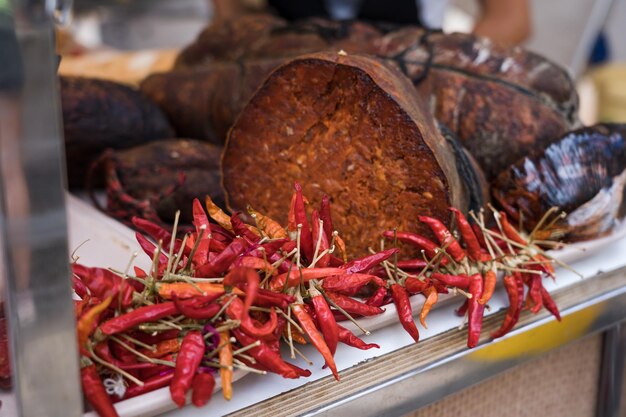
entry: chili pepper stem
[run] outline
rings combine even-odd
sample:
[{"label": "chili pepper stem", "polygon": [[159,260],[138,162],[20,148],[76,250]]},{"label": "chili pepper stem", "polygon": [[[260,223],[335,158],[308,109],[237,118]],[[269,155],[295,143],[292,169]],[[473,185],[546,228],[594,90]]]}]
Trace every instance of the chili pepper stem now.
[{"label": "chili pepper stem", "polygon": [[[170,271],[170,275],[171,274],[176,272],[176,266],[179,266],[184,252],[184,248],[186,247],[186,243],[189,235],[185,234],[181,243],[181,245],[178,252],[175,257],[175,260],[173,264],[175,266],[173,271]],[[193,253],[189,254],[193,256]]]},{"label": "chili pepper stem", "polygon": [[301,267],[301,234],[303,226],[302,224],[297,224],[296,246],[297,250],[296,255],[296,264],[298,269],[302,268]]},{"label": "chili pepper stem", "polygon": [[[187,260],[187,262],[182,271],[184,273],[190,273],[191,271],[192,261],[199,246],[205,232],[207,226],[203,224],[200,228],[200,231],[195,241],[189,256]],[[210,234],[209,237],[210,239]]]},{"label": "chili pepper stem", "polygon": [[[228,341],[221,344],[216,348],[209,352],[210,353],[205,354],[205,356],[210,358],[214,356],[218,353],[226,346],[231,342],[229,341]],[[207,334],[211,334],[212,336],[212,332]],[[206,334],[204,337],[205,337],[206,340]]]},{"label": "chili pepper stem", "polygon": [[[552,214],[559,211],[558,207],[553,206],[548,209],[537,223],[530,233],[529,235],[530,239],[540,230],[543,225]],[[564,213],[560,213],[560,214],[556,216],[554,221],[557,221],[560,217],[561,219],[561,214],[566,214]],[[546,227],[550,227],[553,223],[551,223]]]},{"label": "chili pepper stem", "polygon": [[348,313],[342,308],[329,298],[322,288],[318,286],[319,287],[316,287],[318,291],[320,291],[328,303],[332,305],[334,307],[346,317],[354,324],[366,335],[370,335],[372,333],[371,332],[365,329]]},{"label": "chili pepper stem", "polygon": [[152,345],[146,344],[126,334],[122,334],[121,336],[125,339],[139,346],[151,351],[152,352],[156,352],[157,349],[155,344]]},{"label": "chili pepper stem", "polygon": [[293,320],[289,314],[283,313],[285,312],[281,309],[277,309],[274,311],[276,311],[284,317],[288,322],[288,324],[290,324],[296,328],[296,330],[300,332],[301,333],[303,333],[303,329]]},{"label": "chili pepper stem", "polygon": [[108,362],[102,359],[96,355],[91,346],[88,346],[87,350],[88,350],[91,359],[96,362],[103,366],[108,368],[113,371],[121,375],[130,381],[134,383],[139,386],[143,386],[144,382],[138,379],[132,375],[127,372]]},{"label": "chili pepper stem", "polygon": [[174,245],[175,245],[177,229],[180,216],[180,210],[177,210],[175,214],[174,223],[173,225],[168,254],[168,263],[166,269],[166,275],[171,271],[172,267],[174,251]]},{"label": "chili pepper stem", "polygon": [[77,246],[76,247],[72,252],[70,256],[72,263],[77,263],[79,259],[79,255],[78,257],[76,254],[80,248],[90,241],[90,239],[86,239]]},{"label": "chili pepper stem", "polygon": [[[493,216],[497,226],[500,231],[502,236],[506,238],[506,235],[503,228],[501,221],[500,222],[501,215],[493,206],[489,205],[490,208],[493,212]],[[507,244],[510,253],[513,254],[515,253],[511,244],[511,240],[507,238],[508,239],[504,239]]]},{"label": "chili pepper stem", "polygon": [[290,357],[295,360],[295,348],[293,344],[293,341],[291,327],[291,306],[289,306],[287,314],[288,320],[287,324],[288,342],[290,349]]},{"label": "chili pepper stem", "polygon": [[182,327],[170,321],[162,320],[158,320],[157,322],[170,327],[174,329],[181,330],[182,332],[183,328]]},{"label": "chili pepper stem", "polygon": [[318,261],[327,254],[330,253],[332,253],[334,249],[334,246],[327,249],[326,249],[316,256],[309,266],[309,268],[313,268]]},{"label": "chili pepper stem", "polygon": [[[394,276],[395,282],[399,282],[398,277],[398,268],[397,263],[398,265],[398,254],[396,251],[393,256],[394,258],[393,267],[394,265]],[[393,230],[394,234],[394,247],[397,247],[397,229],[395,226]]]},{"label": "chili pepper stem", "polygon": [[267,371],[257,369],[249,367],[242,362],[237,359],[233,359],[233,366],[239,369],[241,369],[245,371],[262,375],[266,375]]},{"label": "chili pepper stem", "polygon": [[222,326],[217,327],[216,330],[219,332],[227,330],[231,330],[240,326],[240,321],[238,320],[228,320],[224,322]]},{"label": "chili pepper stem", "polygon": [[307,358],[301,351],[294,346],[294,351],[310,366],[314,365],[314,363]]},{"label": "chili pepper stem", "polygon": [[[318,255],[322,239],[323,233],[319,233],[318,239],[317,239],[315,248],[313,256],[313,259],[308,267],[312,268],[314,267],[318,259]],[[323,230],[323,221],[320,219],[318,224],[319,230]]]},{"label": "chili pepper stem", "polygon": [[221,316],[228,307],[234,300],[236,296],[234,295],[229,298],[229,299],[220,309],[213,318],[210,319],[210,322],[213,323]]},{"label": "chili pepper stem", "polygon": [[138,351],[127,344],[116,336],[110,336],[110,339],[119,344],[130,352],[136,355],[136,356],[144,361],[151,363],[171,366],[175,366],[173,362],[163,360],[155,358],[151,358]]},{"label": "chili pepper stem", "polygon": [[233,356],[240,355],[240,354],[249,350],[255,347],[256,347],[260,346],[261,342],[262,341],[258,340],[257,341],[249,345],[243,347],[237,350],[233,351]]}]

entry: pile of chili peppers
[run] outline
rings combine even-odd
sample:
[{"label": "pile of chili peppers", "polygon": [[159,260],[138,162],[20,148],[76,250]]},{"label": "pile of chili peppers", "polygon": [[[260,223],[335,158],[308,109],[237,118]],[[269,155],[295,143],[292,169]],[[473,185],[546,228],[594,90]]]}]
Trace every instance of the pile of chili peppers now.
[{"label": "pile of chili peppers", "polygon": [[[389,231],[383,237],[393,240],[394,246],[348,262],[345,244],[333,226],[329,199],[325,196],[318,210],[307,213],[307,203],[300,186],[296,183],[286,228],[249,206],[248,215],[254,224],[246,224],[238,211],[229,216],[207,198],[206,210],[197,199],[193,205],[194,231],[178,237],[176,224],[171,232],[148,220],[133,218],[138,243],[152,261],[150,270],[116,271],[73,264],[73,287],[79,299],[75,302],[83,388],[86,399],[101,416],[117,416],[113,403],[168,386],[172,401],[181,408],[190,396],[192,404],[200,407],[210,400],[218,374],[224,398],[231,400],[233,368],[259,373],[273,372],[287,378],[308,377],[310,372],[282,359],[281,344],[292,358],[302,355],[296,345],[311,343],[336,379],[340,379],[334,359],[339,342],[362,350],[379,347],[366,343],[338,322],[359,318],[384,313],[383,305],[394,302],[402,325],[417,343],[420,336],[411,311],[410,295],[421,293],[427,298],[418,317],[422,325],[440,293],[455,291],[467,297],[460,311],[469,317],[468,347],[478,344],[483,312],[495,288],[498,270],[506,272],[503,281],[512,304],[500,330],[491,336],[498,337],[512,329],[524,305],[524,285],[529,287],[526,304],[534,313],[544,306],[558,317],[558,310],[541,284],[542,274],[553,274],[552,265],[497,212],[497,228],[487,228],[479,219],[471,226],[463,214],[453,208],[464,247],[436,218],[420,217],[432,230],[439,243],[413,233]],[[399,260],[398,241],[419,247],[423,256],[418,259]]]},{"label": "pile of chili peppers", "polygon": [[[480,337],[484,312],[501,276],[509,301],[508,311],[500,328],[491,334],[491,338],[499,338],[508,333],[518,321],[522,310],[527,309],[536,314],[543,306],[560,321],[560,313],[554,301],[541,282],[546,277],[555,278],[553,260],[532,240],[539,227],[526,239],[508,220],[505,213],[492,209],[492,220],[495,226],[487,228],[483,212],[476,216],[472,213],[474,224],[470,223],[463,213],[454,208],[450,208],[455,217],[458,231],[461,237],[461,242],[438,219],[420,215],[419,220],[429,226],[438,243],[418,234],[409,232],[385,231],[384,238],[402,242],[420,250],[421,258],[397,261],[394,265],[385,265],[386,271],[377,271],[381,275],[386,274],[391,282],[395,279],[399,283],[391,285],[390,289],[400,314],[408,309],[407,318],[401,321],[406,330],[417,340],[417,331],[410,317],[410,304],[405,302],[400,286],[411,293],[421,291],[427,297],[419,319],[425,327],[424,319],[437,299],[437,293],[452,291],[465,296],[464,302],[457,310],[458,315],[468,317],[468,335],[467,344],[470,349],[477,346]],[[545,245],[551,245],[557,242],[541,241]],[[554,212],[550,210],[542,222]],[[401,294],[399,303],[396,292]]]}]

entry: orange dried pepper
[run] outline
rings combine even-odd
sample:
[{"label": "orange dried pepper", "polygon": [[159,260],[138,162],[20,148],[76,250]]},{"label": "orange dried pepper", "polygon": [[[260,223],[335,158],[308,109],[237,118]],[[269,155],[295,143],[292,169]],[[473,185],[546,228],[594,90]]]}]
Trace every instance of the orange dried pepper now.
[{"label": "orange dried pepper", "polygon": [[233,354],[232,345],[230,341],[230,332],[227,330],[220,332],[220,345],[222,347],[219,353],[219,361],[221,366],[220,370],[220,374],[223,396],[227,400],[231,400],[232,396],[232,381],[233,373],[232,369],[233,363]]}]

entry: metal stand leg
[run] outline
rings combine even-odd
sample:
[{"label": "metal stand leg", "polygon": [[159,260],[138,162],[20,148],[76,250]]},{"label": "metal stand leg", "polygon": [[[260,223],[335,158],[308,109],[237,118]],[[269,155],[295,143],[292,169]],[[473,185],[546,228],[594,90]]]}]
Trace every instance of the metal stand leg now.
[{"label": "metal stand leg", "polygon": [[599,386],[597,401],[597,417],[619,417],[620,407],[626,352],[626,321],[608,330],[604,334]]}]

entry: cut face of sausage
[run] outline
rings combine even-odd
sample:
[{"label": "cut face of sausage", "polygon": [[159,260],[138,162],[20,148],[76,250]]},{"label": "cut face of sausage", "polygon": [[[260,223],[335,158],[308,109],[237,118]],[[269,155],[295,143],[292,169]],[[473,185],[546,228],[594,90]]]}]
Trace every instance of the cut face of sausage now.
[{"label": "cut face of sausage", "polygon": [[324,193],[332,198],[334,223],[348,245],[350,255],[364,255],[369,246],[376,246],[382,231],[392,229],[416,231],[429,235],[430,231],[416,219],[419,214],[429,215],[450,223],[449,205],[453,205],[465,211],[467,198],[456,171],[454,156],[434,125],[433,118],[420,106],[410,82],[400,73],[374,58],[321,53],[296,59],[275,70],[241,113],[230,132],[222,159],[223,179],[227,202],[232,209],[243,209],[248,204],[285,224],[294,181],[299,182],[312,205],[317,207]]}]

